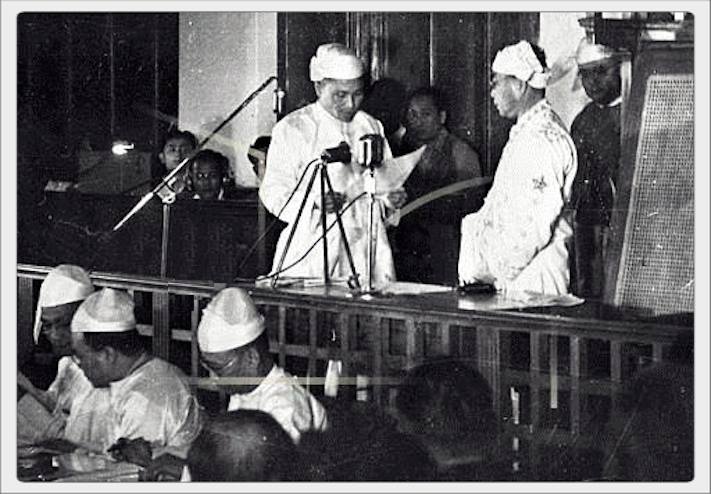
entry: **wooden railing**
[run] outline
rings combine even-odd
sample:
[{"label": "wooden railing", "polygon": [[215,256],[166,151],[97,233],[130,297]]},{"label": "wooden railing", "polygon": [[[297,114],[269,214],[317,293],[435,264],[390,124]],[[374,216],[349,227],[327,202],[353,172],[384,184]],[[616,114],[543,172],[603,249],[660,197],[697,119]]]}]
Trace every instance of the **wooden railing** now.
[{"label": "wooden railing", "polygon": [[[605,320],[562,314],[553,315],[519,311],[461,310],[456,293],[385,297],[372,300],[334,296],[325,289],[277,290],[240,285],[249,290],[255,302],[266,317],[271,347],[279,364],[303,378],[313,392],[320,395],[327,361],[331,359],[343,361],[343,377],[339,395],[371,400],[383,407],[389,407],[398,381],[407,370],[429,358],[446,357],[465,360],[480,371],[492,386],[495,408],[501,418],[512,417],[511,388],[527,395],[526,419],[517,424],[507,421],[507,427],[536,429],[547,420],[543,415],[566,409],[565,428],[575,435],[586,427],[585,402],[589,396],[606,397],[614,414],[618,387],[640,364],[663,361],[674,340],[693,328],[644,322]],[[195,334],[201,311],[211,296],[226,285],[95,272],[90,274],[96,286],[126,289],[138,299],[150,296],[150,321],[139,324],[139,332],[152,337],[153,353],[171,361],[171,344],[178,341],[190,346],[190,375],[201,378]],[[31,345],[31,329],[37,285],[49,271],[47,267],[18,265],[18,349]],[[609,362],[602,375],[591,379],[587,350],[593,339],[607,349]],[[190,315],[188,327],[170,328],[171,308],[176,296],[189,300]]]}]

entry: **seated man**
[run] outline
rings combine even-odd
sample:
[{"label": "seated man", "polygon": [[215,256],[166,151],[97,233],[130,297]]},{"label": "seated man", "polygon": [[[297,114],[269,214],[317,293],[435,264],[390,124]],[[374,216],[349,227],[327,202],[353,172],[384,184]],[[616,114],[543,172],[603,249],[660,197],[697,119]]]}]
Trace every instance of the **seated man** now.
[{"label": "seated man", "polygon": [[253,409],[271,414],[297,444],[303,431],[324,429],[327,425],[326,413],[322,405],[289,374],[273,363],[263,317],[258,312],[249,295],[242,289],[231,287],[219,292],[204,310],[197,332],[201,363],[213,376],[237,378],[222,387],[231,395],[228,410]]},{"label": "seated man", "polygon": [[334,400],[329,402],[329,429],[325,431],[311,431],[304,434],[299,445],[299,454],[296,480],[321,481],[419,481],[435,480],[436,466],[427,451],[416,438],[397,430],[395,421],[372,403],[362,402],[348,402],[344,400]]},{"label": "seated man", "polygon": [[92,384],[98,388],[108,388],[110,395],[110,406],[106,418],[109,430],[106,446],[113,445],[111,449],[118,449],[116,457],[145,467],[162,453],[167,453],[172,457],[185,458],[192,442],[199,433],[201,425],[201,411],[196,399],[192,394],[183,374],[177,367],[151,355],[144,349],[136,328],[133,299],[125,292],[106,288],[89,296],[78,309],[71,323],[73,353],[79,366]]},{"label": "seated man", "polygon": [[[94,388],[71,358],[71,320],[82,301],[95,290],[88,275],[82,268],[72,265],[59,265],[49,272],[40,289],[34,331],[35,342],[43,334],[50,342],[54,355],[59,358],[57,375],[46,391],[38,390],[23,373],[18,373],[18,383],[27,393],[18,404],[18,437],[33,442],[52,439],[65,439],[80,445],[92,444],[101,445],[107,441],[107,432],[105,418],[109,403],[108,390]],[[52,415],[51,422],[40,424],[29,418],[43,415],[42,406]]]},{"label": "seated man", "polygon": [[224,181],[229,169],[229,161],[227,157],[215,151],[207,149],[203,149],[197,153],[190,164],[187,179],[187,189],[185,192],[186,196],[196,199],[223,200],[225,197],[225,192]]},{"label": "seated man", "polygon": [[165,136],[163,142],[157,155],[157,160],[154,160],[151,171],[152,180],[154,186],[172,170],[178,166],[180,162],[188,156],[194,150],[197,145],[197,139],[190,131],[181,131],[176,128],[172,128]]},{"label": "seated man", "polygon": [[291,476],[290,468],[296,455],[296,449],[290,437],[271,415],[260,411],[243,409],[224,413],[209,422],[202,431],[190,449],[187,461],[191,481],[279,481],[288,480]]}]

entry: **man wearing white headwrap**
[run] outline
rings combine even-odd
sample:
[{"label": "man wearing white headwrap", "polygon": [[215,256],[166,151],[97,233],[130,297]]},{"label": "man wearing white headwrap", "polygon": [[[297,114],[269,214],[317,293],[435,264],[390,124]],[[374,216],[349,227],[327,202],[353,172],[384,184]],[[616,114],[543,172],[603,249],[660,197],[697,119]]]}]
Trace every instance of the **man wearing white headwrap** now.
[{"label": "man wearing white headwrap", "polygon": [[[78,444],[101,444],[106,441],[107,433],[105,418],[109,403],[108,391],[94,388],[71,358],[71,337],[70,324],[73,316],[82,301],[93,292],[94,288],[88,275],[82,268],[72,265],[59,265],[49,272],[41,286],[38,300],[34,331],[35,343],[42,334],[49,340],[54,354],[59,358],[57,375],[46,391],[38,390],[23,373],[18,372],[18,384],[29,393],[18,402],[18,437],[35,441],[58,438],[63,438]],[[35,408],[41,404],[52,413],[53,421],[45,428],[38,427],[28,419],[31,409],[25,414],[25,407]]]},{"label": "man wearing white headwrap", "polygon": [[502,153],[492,186],[480,211],[463,218],[459,262],[460,283],[484,282],[492,283],[500,290],[559,294],[568,292],[569,277],[567,241],[573,233],[566,209],[577,166],[576,151],[568,132],[545,98],[545,89],[549,73],[546,67],[545,56],[540,48],[523,41],[498,51],[492,66],[491,96],[501,116],[516,120]]},{"label": "man wearing white headwrap", "polygon": [[[357,272],[361,275],[361,283],[365,282],[367,259],[367,229],[369,212],[367,196],[360,197],[348,210],[342,210],[344,204],[358,197],[363,188],[363,181],[366,170],[360,165],[362,145],[359,141],[365,134],[385,135],[380,122],[359,109],[364,96],[363,65],[352,50],[338,43],[320,45],[310,64],[310,78],[314,85],[317,101],[289,114],[274,126],[265,174],[259,192],[260,198],[268,210],[288,224],[278,242],[274,259],[274,270],[277,266],[304,197],[308,179],[303,180],[294,196],[287,201],[303,173],[312,172],[313,160],[320,157],[323,151],[345,142],[350,146],[352,158],[349,163],[331,163],[327,165],[334,192],[333,197],[328,196],[325,205],[329,225],[336,219],[335,211],[340,211]],[[376,259],[373,274],[373,284],[383,285],[395,278],[392,255],[386,232],[384,218],[405,203],[406,196],[403,189],[398,189],[377,200],[374,222]],[[287,268],[301,257],[321,237],[320,210],[320,187],[317,180],[316,185],[306,200],[305,207],[282,267]],[[328,266],[330,277],[349,277],[351,273],[339,231],[334,227],[327,234]],[[318,244],[306,258],[283,272],[286,276],[319,278],[324,275],[322,242]],[[392,158],[391,150],[385,141],[384,159]]]},{"label": "man wearing white headwrap", "polygon": [[621,68],[630,66],[625,53],[603,45],[593,44],[584,38],[579,45],[576,54],[579,77],[587,96],[592,100],[576,117],[571,126],[571,136],[577,148],[579,165],[573,188],[573,203],[575,207],[575,277],[574,290],[576,294],[587,297],[601,297],[604,284],[604,257],[619,165],[622,94]]},{"label": "man wearing white headwrap", "polygon": [[146,352],[136,328],[133,299],[125,292],[106,288],[89,296],[78,309],[71,323],[73,352],[83,372],[96,388],[108,388],[111,397],[108,414],[109,441],[103,446],[113,451],[119,458],[148,467],[152,461],[160,461],[185,459],[191,443],[199,433],[202,423],[200,408],[187,383],[183,372],[173,365]]},{"label": "man wearing white headwrap", "polygon": [[315,397],[296,382],[294,378],[274,363],[269,350],[269,343],[262,316],[258,312],[249,295],[242,289],[231,287],[219,292],[204,310],[197,334],[202,364],[212,375],[224,378],[234,378],[235,382],[226,382],[223,387],[231,396],[227,411],[243,409],[260,410],[271,415],[286,431],[297,444],[302,433],[311,430],[324,430],[327,426],[327,419],[325,410]]}]

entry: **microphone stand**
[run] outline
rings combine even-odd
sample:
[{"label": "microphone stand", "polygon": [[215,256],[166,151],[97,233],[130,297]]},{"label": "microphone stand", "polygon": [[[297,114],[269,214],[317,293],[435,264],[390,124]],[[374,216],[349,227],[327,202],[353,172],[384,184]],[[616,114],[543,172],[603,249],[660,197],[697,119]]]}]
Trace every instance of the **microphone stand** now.
[{"label": "microphone stand", "polygon": [[364,165],[368,166],[368,172],[364,179],[364,190],[368,195],[369,203],[368,207],[367,258],[367,269],[366,273],[367,283],[367,288],[361,294],[368,298],[377,293],[373,285],[373,272],[374,268],[376,251],[374,243],[375,236],[373,216],[376,202],[375,197],[376,190],[375,167],[382,165],[383,153],[383,148],[382,137],[376,134],[370,134],[362,137]]},{"label": "microphone stand", "polygon": [[117,231],[133,216],[139,211],[155,196],[159,196],[165,204],[171,204],[175,199],[176,190],[173,189],[180,180],[179,175],[186,166],[207,143],[212,137],[220,131],[240,112],[262,91],[273,81],[276,80],[276,76],[270,76],[237,107],[205,138],[201,141],[191,153],[185,158],[149,192],[142,197],[139,201],[113,228],[113,232]]},{"label": "microphone stand", "polygon": [[[325,286],[330,284],[330,269],[328,261],[327,240],[327,220],[325,206],[326,194],[333,196],[333,187],[327,169],[327,161],[323,156],[317,162],[316,166],[312,172],[306,187],[305,192],[278,263],[271,281],[271,287],[276,288],[277,282],[282,270],[286,257],[287,252],[291,244],[303,212],[310,196],[317,174],[319,174],[321,186],[320,196],[320,219],[322,232],[323,254],[323,277]],[[361,289],[351,251],[342,221],[340,211],[336,211],[336,220],[344,247],[351,272],[351,279],[356,291]]]}]

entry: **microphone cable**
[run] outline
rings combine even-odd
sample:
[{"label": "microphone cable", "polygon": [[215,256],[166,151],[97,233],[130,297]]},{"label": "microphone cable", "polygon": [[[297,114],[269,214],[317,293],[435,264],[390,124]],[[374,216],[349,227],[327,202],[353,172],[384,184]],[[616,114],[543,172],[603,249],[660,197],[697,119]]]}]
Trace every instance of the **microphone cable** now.
[{"label": "microphone cable", "polygon": [[[336,218],[314,242],[304,254],[294,262],[278,271],[261,277],[261,279],[269,279],[282,273],[295,266],[306,258],[315,247],[325,238],[327,234],[338,222],[338,218]],[[339,216],[354,204],[361,198],[365,196],[367,192],[362,192],[357,196],[346,204],[346,206],[340,211],[336,213]]]},{"label": "microphone cable", "polygon": [[[255,241],[247,252],[237,269],[237,273],[240,273],[242,269],[256,249],[257,247],[272,230],[277,225],[276,221],[273,221]],[[305,177],[307,172],[312,165],[321,159],[317,158],[308,163],[305,167],[295,186],[285,202],[277,214],[275,218],[282,221],[280,217],[289,203],[292,199],[299,188]],[[236,281],[241,278],[239,276],[233,281]]]}]

